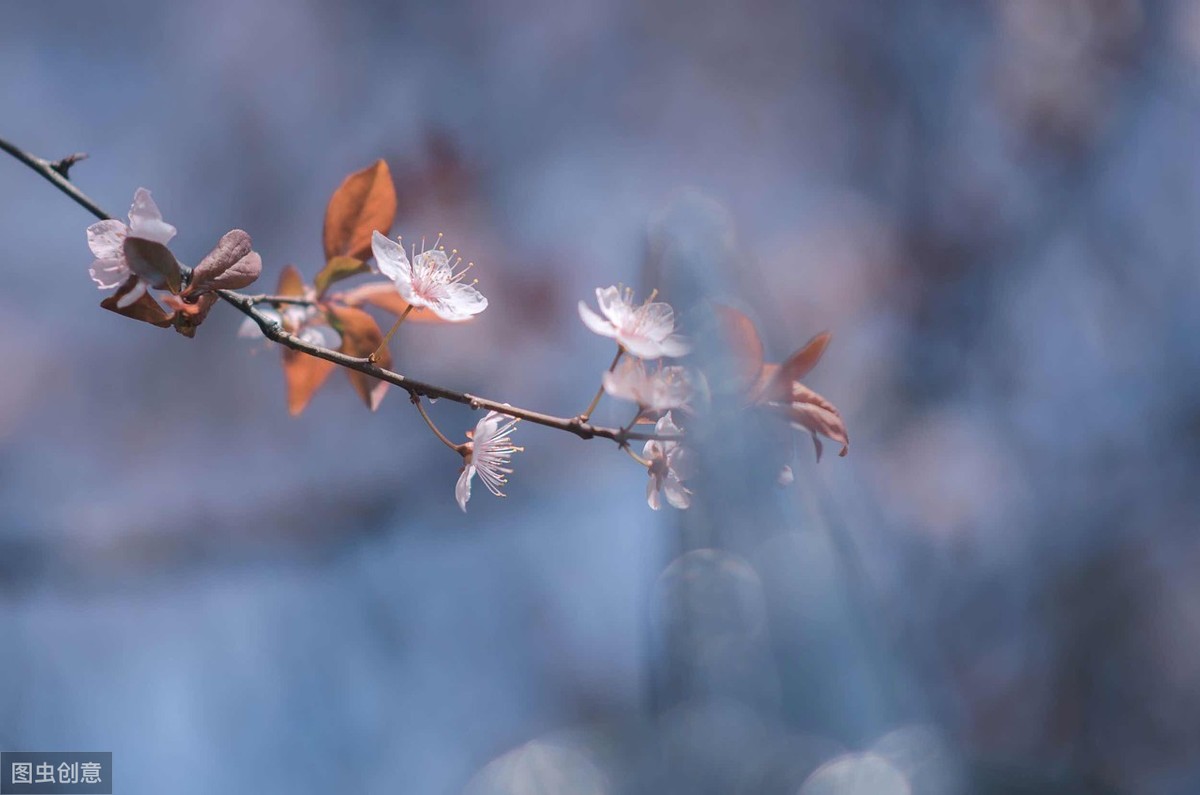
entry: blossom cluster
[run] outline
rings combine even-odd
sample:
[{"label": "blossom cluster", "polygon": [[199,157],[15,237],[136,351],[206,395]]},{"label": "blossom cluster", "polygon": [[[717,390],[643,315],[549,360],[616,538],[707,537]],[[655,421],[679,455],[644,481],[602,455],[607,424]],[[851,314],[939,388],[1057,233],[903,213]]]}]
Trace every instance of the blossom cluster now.
[{"label": "blossom cluster", "polygon": [[[323,244],[326,263],[309,285],[295,266],[283,267],[275,294],[252,298],[241,335],[254,336],[271,327],[269,338],[284,342],[283,363],[290,413],[299,414],[336,366],[333,351],[385,370],[391,366],[389,342],[402,322],[466,323],[488,308],[488,300],[466,276],[473,266],[436,236],[432,245],[408,246],[388,236],[396,211],[396,194],[386,163],[380,162],[348,177],[333,195],[326,213]],[[688,430],[707,410],[715,376],[692,361],[692,343],[677,331],[675,310],[653,293],[639,304],[630,288],[611,286],[595,290],[596,308],[580,300],[577,313],[588,330],[614,341],[618,350],[590,406],[569,422],[584,429],[603,395],[634,404],[636,412],[621,430],[605,432],[646,471],[648,506],[687,509],[693,502],[698,456],[688,441]],[[126,316],[193,336],[219,296],[254,283],[263,265],[246,232],[232,229],[194,269],[180,264],[168,247],[178,230],[165,222],[148,189],[137,189],[127,223],[106,219],[87,228],[88,243],[95,257],[89,272],[100,290],[115,290],[100,306]],[[749,317],[729,306],[710,307],[736,363],[733,390],[744,410],[765,411],[810,434],[820,460],[823,436],[848,448],[846,427],[836,407],[801,382],[823,354],[830,336],[822,333],[780,364],[765,363],[762,343]],[[423,407],[420,395],[400,381],[433,433],[462,459],[453,496],[465,512],[476,477],[492,495],[504,497],[514,453],[524,451],[511,441],[524,412],[497,403],[457,444],[444,435]],[[391,384],[356,366],[344,370],[369,409],[376,410]],[[341,292],[330,289],[341,280],[369,272],[381,276]],[[386,335],[366,308],[385,311],[396,318]],[[791,481],[791,468],[784,462],[778,475],[781,483]],[[631,438],[646,440],[639,454],[630,447]],[[636,426],[653,426],[653,432],[633,432]]]}]

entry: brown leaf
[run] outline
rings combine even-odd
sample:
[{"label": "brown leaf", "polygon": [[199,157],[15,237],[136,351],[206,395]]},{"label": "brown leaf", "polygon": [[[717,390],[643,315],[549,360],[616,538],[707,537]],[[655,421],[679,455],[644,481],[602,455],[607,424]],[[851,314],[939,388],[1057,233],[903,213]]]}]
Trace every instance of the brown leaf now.
[{"label": "brown leaf", "polygon": [[118,302],[132,289],[137,282],[137,277],[132,277],[121,285],[117,292],[103,300],[99,306],[119,314],[163,328],[171,327],[172,323],[172,315],[165,312],[149,293],[145,293],[136,301],[125,307],[118,306]]},{"label": "brown leaf", "polygon": [[814,391],[796,381],[792,386],[792,401],[784,411],[795,426],[808,430],[812,436],[818,462],[822,453],[822,444],[817,434],[819,434],[843,445],[839,455],[844,457],[848,452],[848,432],[840,412],[830,402]]},{"label": "brown leaf", "polygon": [[286,347],[283,352],[283,367],[287,389],[288,409],[291,416],[298,416],[308,404],[315,392],[321,387],[335,367],[334,363]]},{"label": "brown leaf", "polygon": [[293,297],[304,297],[306,290],[302,275],[294,265],[289,264],[285,266],[280,275],[277,291],[278,295]]},{"label": "brown leaf", "polygon": [[[372,305],[398,316],[411,306],[399,293],[390,281],[375,281],[358,286],[344,293],[340,293],[335,297],[345,304],[351,306]],[[425,307],[415,309],[408,316],[406,322],[447,323]]]},{"label": "brown leaf", "polygon": [[759,378],[763,367],[764,347],[752,320],[741,311],[725,305],[715,305],[715,310],[724,340],[732,360],[733,377],[737,380],[738,389],[745,391],[751,388]]},{"label": "brown leaf", "polygon": [[761,400],[785,402],[789,399],[793,384],[805,376],[817,364],[831,340],[831,333],[823,332],[814,337],[803,347],[778,366],[770,376],[759,380],[759,395]]},{"label": "brown leaf", "polygon": [[123,250],[126,262],[132,271],[156,289],[168,289],[173,293],[178,293],[181,287],[182,275],[178,262],[167,247],[157,242],[127,235],[123,244]]},{"label": "brown leaf", "polygon": [[322,293],[334,282],[362,273],[370,271],[368,267],[361,259],[348,256],[335,256],[327,262],[326,266],[316,275],[314,284],[318,292]]},{"label": "brown leaf", "polygon": [[239,289],[253,283],[259,276],[262,265],[260,256],[251,250],[251,238],[244,230],[234,229],[224,235],[215,247],[194,269],[187,293],[196,294],[218,289]]},{"label": "brown leaf", "polygon": [[[374,318],[361,309],[334,304],[329,307],[332,323],[342,337],[341,353],[360,358],[367,357],[378,349],[383,340],[383,335]],[[352,369],[345,369],[350,381],[369,409],[375,411],[388,390],[389,384]],[[380,368],[390,369],[392,360],[389,351],[385,348],[379,353],[376,363]]]},{"label": "brown leaf", "polygon": [[388,232],[395,217],[397,203],[395,190],[389,168],[382,159],[371,166],[349,175],[335,191],[328,205],[323,234],[326,261],[340,255],[366,259],[371,255],[371,236],[373,231]]}]

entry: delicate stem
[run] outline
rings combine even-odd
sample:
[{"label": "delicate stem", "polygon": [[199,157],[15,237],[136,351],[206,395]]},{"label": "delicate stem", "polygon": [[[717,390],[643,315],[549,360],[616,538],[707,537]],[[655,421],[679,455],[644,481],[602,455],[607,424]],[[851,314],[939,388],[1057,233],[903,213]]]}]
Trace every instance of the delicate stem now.
[{"label": "delicate stem", "polygon": [[374,363],[386,348],[390,340],[396,331],[414,309],[413,305],[409,305],[398,318],[395,323],[383,338],[378,348],[368,357],[368,361]]},{"label": "delicate stem", "polygon": [[621,446],[622,448],[631,458],[647,469],[651,466],[651,462],[634,452],[627,443]]},{"label": "delicate stem", "polygon": [[634,427],[646,411],[643,407],[639,406],[638,411],[628,423],[620,429],[622,434],[627,433]]},{"label": "delicate stem", "polygon": [[[593,411],[595,410],[605,391],[603,382],[596,394],[587,408],[579,417],[582,422],[586,422],[590,417]],[[615,368],[624,353],[624,348],[618,344],[618,350],[607,372],[612,372]]]},{"label": "delicate stem", "polygon": [[[277,298],[280,303],[300,303],[301,299],[279,296],[249,296],[235,291],[221,289],[214,292],[224,301],[255,322],[265,338],[283,346],[390,383],[406,391],[411,395],[446,399],[477,409],[489,410],[553,429],[568,432],[582,439],[606,438],[626,447],[630,440],[679,440],[680,435],[630,431],[591,425],[582,417],[565,418],[521,408],[505,403],[418,381],[359,358],[306,341],[280,327],[276,321],[256,308],[255,303],[269,303]],[[50,162],[34,156],[0,138],[0,148],[28,166],[99,219],[108,220],[113,218],[51,166]],[[614,368],[622,353],[620,349],[610,369]]]},{"label": "delicate stem", "polygon": [[462,447],[453,443],[444,435],[432,420],[425,409],[418,394],[413,393],[411,397],[411,401],[416,407],[428,426],[437,437],[440,440],[448,447],[456,452],[462,454]]},{"label": "delicate stem", "polygon": [[315,306],[318,302],[312,299],[291,296],[277,295],[267,295],[266,294],[247,297],[251,304],[256,305],[262,303],[277,305],[288,305]]}]

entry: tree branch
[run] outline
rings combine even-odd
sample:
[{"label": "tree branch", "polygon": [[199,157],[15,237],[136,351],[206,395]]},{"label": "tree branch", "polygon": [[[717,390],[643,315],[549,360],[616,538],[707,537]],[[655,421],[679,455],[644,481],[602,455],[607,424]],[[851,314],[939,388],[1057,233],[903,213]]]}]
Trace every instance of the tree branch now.
[{"label": "tree branch", "polygon": [[[624,447],[631,440],[673,440],[677,436],[592,425],[581,417],[567,418],[546,414],[411,379],[399,373],[379,367],[365,358],[352,357],[341,352],[315,345],[285,331],[279,324],[256,308],[259,303],[283,303],[310,304],[308,300],[269,295],[246,295],[232,290],[217,290],[216,295],[254,321],[266,338],[281,345],[365,374],[394,385],[406,391],[411,398],[440,398],[466,405],[472,408],[493,411],[546,427],[574,434],[582,439],[607,438]],[[24,163],[100,220],[114,219],[64,176],[70,163],[81,158],[75,156],[54,162],[31,155],[0,137],[0,149]]]}]

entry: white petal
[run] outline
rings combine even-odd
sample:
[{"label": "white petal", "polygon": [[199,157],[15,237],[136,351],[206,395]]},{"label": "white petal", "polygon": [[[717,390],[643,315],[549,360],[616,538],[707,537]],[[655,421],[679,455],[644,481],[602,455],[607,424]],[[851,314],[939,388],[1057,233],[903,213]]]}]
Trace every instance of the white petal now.
[{"label": "white petal", "polygon": [[673,311],[670,305],[662,302],[646,304],[637,311],[637,326],[640,333],[644,336],[656,341],[662,341],[674,331],[674,322]]},{"label": "white petal", "polygon": [[615,325],[619,327],[628,317],[631,311],[631,307],[620,289],[616,286],[611,286],[607,288],[597,288],[596,293],[598,306],[603,314]]},{"label": "white petal", "polygon": [[135,193],[134,200],[129,213],[130,223],[129,235],[153,241],[165,245],[176,235],[176,228],[164,222],[161,214],[149,191],[144,188],[139,188]]},{"label": "white petal", "polygon": [[677,444],[668,454],[668,464],[669,470],[677,479],[687,480],[695,476],[698,470],[698,464],[694,452],[690,449]]},{"label": "white petal", "polygon": [[680,434],[680,428],[675,424],[671,413],[669,412],[657,421],[655,428],[655,432],[659,434]]},{"label": "white petal", "polygon": [[97,284],[100,289],[106,289],[117,287],[127,279],[131,273],[123,258],[115,258],[111,259],[98,259],[93,262],[89,270],[91,277]]},{"label": "white petal", "polygon": [[456,484],[455,493],[456,499],[460,507],[465,514],[466,507],[471,495],[471,480],[475,474],[475,470],[473,466],[465,466]]},{"label": "white petal", "polygon": [[659,349],[662,356],[669,357],[678,357],[687,355],[691,350],[691,345],[684,337],[677,335],[672,335],[662,340],[659,344]]},{"label": "white petal", "polygon": [[412,275],[412,267],[403,246],[377,231],[372,233],[372,249],[378,268],[383,275],[401,287],[401,292],[408,301],[409,297],[405,290],[411,293]]},{"label": "white petal", "polygon": [[682,510],[687,509],[690,505],[690,494],[680,481],[674,474],[669,472],[665,479],[663,491],[669,504],[678,509]]},{"label": "white petal", "polygon": [[656,486],[656,482],[654,477],[650,476],[648,480],[647,489],[647,501],[650,508],[656,511],[660,510],[661,506],[661,500],[660,493]]},{"label": "white petal", "polygon": [[482,312],[488,305],[487,299],[472,286],[459,283],[453,283],[444,286],[438,300],[428,304],[430,310],[443,319],[454,322],[462,321]]},{"label": "white petal", "polygon": [[794,481],[794,473],[790,466],[785,464],[780,470],[777,476],[778,485],[783,486],[791,485]]},{"label": "white petal", "polygon": [[[236,335],[241,338],[257,338],[260,334],[260,328],[254,319],[246,317],[240,325]],[[265,314],[267,310],[258,310]]]},{"label": "white petal", "polygon": [[580,301],[578,305],[579,313],[581,319],[590,330],[599,335],[611,338],[615,338],[617,335],[616,328],[610,323],[606,321],[589,308],[584,301]]},{"label": "white petal", "polygon": [[622,346],[631,354],[642,359],[657,359],[664,355],[661,343],[640,335],[622,332],[618,332],[615,336]]},{"label": "white petal", "polygon": [[145,280],[138,279],[134,287],[117,301],[118,308],[125,308],[135,303],[147,292],[148,286]]},{"label": "white petal", "polygon": [[444,272],[443,279],[448,280],[451,275],[451,268],[447,254],[443,251],[434,249],[417,254],[413,262],[413,274],[421,274],[423,278],[428,279],[438,272]]},{"label": "white petal", "polygon": [[127,226],[119,221],[113,220],[105,220],[91,225],[87,229],[88,246],[98,260],[115,259],[123,259],[123,243],[129,230]]},{"label": "white petal", "polygon": [[644,445],[642,453],[642,457],[649,460],[656,459],[664,455],[662,443],[656,440],[649,440]]}]

